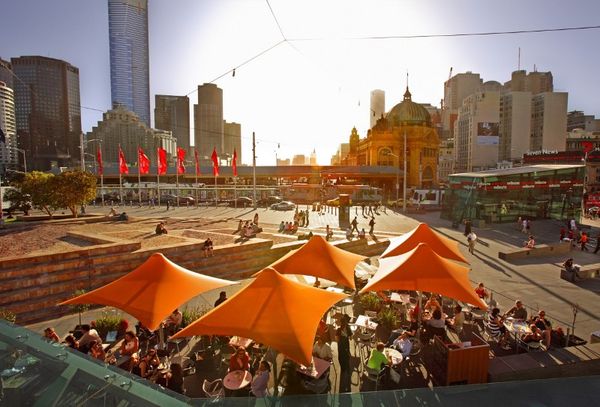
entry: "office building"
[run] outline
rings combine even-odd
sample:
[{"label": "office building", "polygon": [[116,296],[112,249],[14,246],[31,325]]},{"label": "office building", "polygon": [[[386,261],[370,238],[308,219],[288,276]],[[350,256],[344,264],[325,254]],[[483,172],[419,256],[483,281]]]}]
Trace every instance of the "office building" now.
[{"label": "office building", "polygon": [[11,59],[13,72],[21,79],[14,81],[15,104],[18,142],[20,147],[26,150],[28,168],[38,170],[49,170],[53,165],[68,166],[79,162],[80,155],[79,150],[81,127],[79,79],[79,69],[64,61],[40,56],[24,56]]},{"label": "office building", "polygon": [[438,169],[438,179],[441,184],[441,182],[448,183],[449,175],[452,174],[454,165],[454,143],[453,139],[445,139],[440,142],[439,150]]},{"label": "office building", "polygon": [[292,159],[291,165],[306,165],[307,163],[307,159],[305,155],[303,154],[296,154],[298,155],[294,155]]},{"label": "office building", "polygon": [[441,139],[454,138],[454,124],[458,115],[458,110],[461,106],[464,98],[480,90],[482,84],[482,80],[479,74],[468,71],[465,73],[460,73],[455,75],[444,83],[444,95],[442,111],[442,133],[440,136]]},{"label": "office building", "polygon": [[521,160],[522,156],[530,150],[531,118],[531,92],[512,91],[501,94],[500,101],[499,153],[498,160],[514,162]]},{"label": "office building", "polygon": [[92,152],[96,151],[97,143],[101,143],[103,159],[106,167],[117,166],[118,160],[119,144],[124,154],[127,162],[131,165],[137,165],[137,157],[138,147],[141,147],[150,159],[153,166],[157,165],[157,147],[166,148],[168,158],[174,157],[176,148],[176,141],[170,131],[150,129],[136,114],[117,104],[115,108],[104,113],[103,118],[87,135],[88,140],[96,139],[95,146],[88,145],[87,149]]},{"label": "office building", "polygon": [[155,95],[155,103],[154,116],[155,128],[161,130],[170,131],[172,135],[175,139],[178,147],[185,149],[188,154],[192,154],[190,150],[190,121],[189,100],[188,96]]},{"label": "office building", "polygon": [[289,166],[290,164],[290,158],[282,159],[277,158],[276,161],[276,165],[279,166]]},{"label": "office building", "polygon": [[455,124],[454,153],[454,172],[469,171],[479,171],[495,167],[498,160],[499,136],[499,110],[500,92],[477,92],[464,99],[462,105],[458,111],[458,115]]},{"label": "office building", "polygon": [[385,91],[377,89],[370,92],[370,128],[373,128],[378,120],[385,114]]},{"label": "office building", "polygon": [[553,91],[553,77],[551,72],[538,72],[536,71],[528,73],[524,70],[520,70],[512,72],[510,81],[505,82],[504,87],[505,91],[525,92],[529,92],[533,95],[540,93]]},{"label": "office building", "polygon": [[146,125],[150,126],[149,58],[148,41],[148,15],[147,0],[108,0],[109,36],[111,83],[111,94],[113,106],[120,105],[135,113]]},{"label": "office building", "polygon": [[313,149],[313,150],[309,157],[309,164],[312,165],[317,165],[317,160],[316,149]]},{"label": "office building", "polygon": [[2,60],[4,59],[0,58],[0,82],[4,82],[6,87],[13,89],[14,89],[14,87],[13,83],[14,79],[12,71],[12,66],[10,62],[11,61]]},{"label": "office building", "polygon": [[13,168],[17,166],[18,162],[18,158],[16,132],[16,124],[15,113],[14,94],[13,90],[0,80],[0,128],[4,134],[5,140],[4,142],[0,141],[0,173],[5,173],[6,168]]},{"label": "office building", "polygon": [[223,137],[224,131],[223,108],[223,91],[214,84],[206,83],[198,87],[198,103],[194,105],[194,145],[198,153],[200,159],[204,165],[210,165],[210,157],[214,148],[220,156],[224,149]]},{"label": "office building", "polygon": [[570,132],[574,131],[576,129],[580,129],[591,132],[600,131],[600,119],[596,119],[594,115],[585,115],[583,111],[572,111],[567,113],[567,131]]},{"label": "office building", "polygon": [[530,151],[547,150],[556,150],[560,151],[565,148],[567,121],[568,92],[545,92],[537,94],[532,97],[531,120],[531,130]]},{"label": "office building", "polygon": [[223,125],[224,127],[224,141],[223,152],[224,156],[228,157],[228,162],[232,159],[234,150],[236,151],[237,157],[237,164],[240,165],[242,161],[241,134],[241,124],[231,122],[224,121]]}]

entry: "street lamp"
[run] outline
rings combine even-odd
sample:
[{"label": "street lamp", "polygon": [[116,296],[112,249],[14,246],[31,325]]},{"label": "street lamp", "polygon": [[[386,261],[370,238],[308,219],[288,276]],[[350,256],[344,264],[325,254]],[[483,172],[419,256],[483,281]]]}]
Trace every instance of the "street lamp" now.
[{"label": "street lamp", "polygon": [[[399,198],[399,180],[400,166],[398,161],[396,176],[396,197],[395,206],[397,206],[397,202]],[[399,161],[399,156],[395,154],[388,150],[386,150],[385,155],[390,156],[396,157]]]},{"label": "street lamp", "polygon": [[80,136],[80,153],[81,171],[85,173],[85,153],[84,149],[86,144],[93,142],[100,142],[103,140],[99,139],[92,139],[84,140],[83,133],[81,133]]}]

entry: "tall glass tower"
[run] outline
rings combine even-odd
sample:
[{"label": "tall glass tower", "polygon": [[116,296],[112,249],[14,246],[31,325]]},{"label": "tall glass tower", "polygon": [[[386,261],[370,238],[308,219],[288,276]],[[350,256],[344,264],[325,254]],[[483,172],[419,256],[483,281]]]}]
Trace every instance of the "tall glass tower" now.
[{"label": "tall glass tower", "polygon": [[111,83],[112,106],[121,105],[138,115],[145,124],[150,126],[149,68],[147,0],[108,0]]}]

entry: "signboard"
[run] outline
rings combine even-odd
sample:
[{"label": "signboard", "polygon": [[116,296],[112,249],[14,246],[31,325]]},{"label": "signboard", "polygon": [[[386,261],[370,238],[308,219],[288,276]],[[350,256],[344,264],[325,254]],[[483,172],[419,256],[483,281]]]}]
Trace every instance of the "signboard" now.
[{"label": "signboard", "polygon": [[499,145],[499,123],[495,122],[479,122],[477,129],[477,145]]},{"label": "signboard", "polygon": [[476,189],[489,191],[492,190],[513,190],[528,189],[572,187],[580,187],[584,185],[578,180],[542,180],[510,181],[480,182],[474,184],[470,181],[456,182],[451,182],[451,189]]}]

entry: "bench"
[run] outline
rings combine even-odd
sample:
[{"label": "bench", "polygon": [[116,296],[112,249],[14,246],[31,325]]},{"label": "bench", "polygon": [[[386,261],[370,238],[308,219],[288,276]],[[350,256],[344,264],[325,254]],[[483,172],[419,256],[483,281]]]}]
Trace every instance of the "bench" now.
[{"label": "bench", "polygon": [[[581,267],[580,271],[577,274],[580,279],[586,279],[595,278],[600,276],[600,265],[590,265],[592,266]],[[560,278],[572,282],[576,282],[572,279],[574,278],[574,273],[569,273],[563,268],[561,268],[560,273]]]},{"label": "bench", "polygon": [[552,255],[567,254],[571,249],[571,245],[568,243],[555,243],[551,244],[545,244],[537,245],[533,248],[529,249],[525,248],[520,248],[497,253],[499,258],[505,260],[511,260],[530,257],[540,257]]}]

